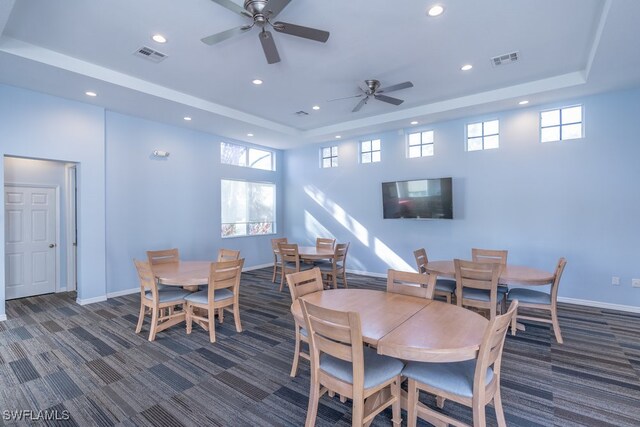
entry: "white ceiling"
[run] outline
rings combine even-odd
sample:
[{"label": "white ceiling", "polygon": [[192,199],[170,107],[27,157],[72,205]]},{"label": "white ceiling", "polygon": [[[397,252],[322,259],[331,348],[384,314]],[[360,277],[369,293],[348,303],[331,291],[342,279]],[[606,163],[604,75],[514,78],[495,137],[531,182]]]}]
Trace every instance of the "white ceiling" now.
[{"label": "white ceiling", "polygon": [[[0,82],[98,105],[112,110],[200,130],[227,137],[285,149],[308,143],[391,129],[408,127],[411,120],[425,123],[516,107],[519,100],[526,98],[533,104],[640,84],[640,27],[633,20],[640,15],[640,0],[443,0],[444,14],[434,19],[425,13],[435,0],[333,0],[315,1],[293,0],[276,19],[329,31],[331,35],[326,44],[273,32],[282,62],[268,65],[261,50],[257,28],[211,47],[199,41],[203,37],[247,23],[246,19],[209,0],[117,0],[103,1],[71,0],[0,0]],[[364,79],[378,79],[386,86],[410,80],[415,87],[388,94],[406,100],[400,107],[373,100],[356,113],[351,112],[359,98],[326,102],[330,99],[358,94],[358,86]],[[157,64],[134,56],[133,52],[145,45],[169,56]],[[517,50],[521,59],[515,63],[495,68],[489,58]],[[161,33],[169,40],[164,46],[150,40],[154,33]],[[88,89],[100,94],[91,100],[83,94]],[[472,70],[464,73],[459,68],[466,63],[474,64]],[[265,81],[260,87],[250,83],[256,77]],[[300,117],[293,113],[304,109],[309,115]],[[192,122],[184,122],[183,116],[192,116]]]}]

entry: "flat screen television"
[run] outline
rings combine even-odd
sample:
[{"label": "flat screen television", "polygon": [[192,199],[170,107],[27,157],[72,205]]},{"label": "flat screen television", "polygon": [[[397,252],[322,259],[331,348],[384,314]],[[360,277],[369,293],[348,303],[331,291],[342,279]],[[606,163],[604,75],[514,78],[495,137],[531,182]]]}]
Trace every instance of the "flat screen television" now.
[{"label": "flat screen television", "polygon": [[452,177],[447,178],[427,179],[387,182],[382,183],[383,219],[409,218],[416,219],[453,219]]}]

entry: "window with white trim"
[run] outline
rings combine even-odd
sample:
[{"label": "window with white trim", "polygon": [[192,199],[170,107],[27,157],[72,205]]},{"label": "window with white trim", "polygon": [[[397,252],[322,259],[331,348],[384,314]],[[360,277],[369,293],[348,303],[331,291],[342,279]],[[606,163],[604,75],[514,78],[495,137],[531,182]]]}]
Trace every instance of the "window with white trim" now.
[{"label": "window with white trim", "polygon": [[467,126],[467,151],[474,151],[499,148],[499,120],[494,120],[490,121],[480,122],[469,124]]},{"label": "window with white trim", "polygon": [[275,154],[271,151],[235,144],[225,142],[221,142],[221,163],[226,164],[265,170],[275,171]]},{"label": "window with white trim", "polygon": [[361,163],[366,163],[381,162],[381,143],[380,139],[375,139],[373,140],[360,141],[360,157]]},{"label": "window with white trim", "polygon": [[411,133],[408,136],[408,158],[414,158],[432,156],[434,155],[434,131],[426,131]]},{"label": "window with white trim", "polygon": [[275,234],[276,187],[274,183],[221,179],[221,238],[244,236]]},{"label": "window with white trim", "polygon": [[578,139],[583,137],[583,114],[582,105],[578,105],[557,109],[544,111],[540,112],[540,141],[543,142],[559,141],[563,140]]},{"label": "window with white trim", "polygon": [[320,149],[321,157],[321,168],[330,168],[338,166],[338,146],[332,146],[330,147],[324,147]]}]

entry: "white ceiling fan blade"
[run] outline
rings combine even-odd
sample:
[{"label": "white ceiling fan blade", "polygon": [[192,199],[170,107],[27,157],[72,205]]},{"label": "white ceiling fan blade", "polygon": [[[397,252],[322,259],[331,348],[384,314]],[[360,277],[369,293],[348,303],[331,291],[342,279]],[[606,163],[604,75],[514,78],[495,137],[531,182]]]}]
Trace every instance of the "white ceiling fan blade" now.
[{"label": "white ceiling fan blade", "polygon": [[280,62],[279,54],[271,33],[264,30],[259,33],[259,36],[266,59],[269,64]]},{"label": "white ceiling fan blade", "polygon": [[374,94],[374,98],[381,101],[395,105],[399,105],[403,103],[405,101],[403,100],[383,95]]},{"label": "white ceiling fan blade", "polygon": [[377,93],[390,92],[399,90],[413,87],[413,83],[409,81],[397,84],[387,87],[381,89],[377,91]]},{"label": "white ceiling fan blade", "polygon": [[201,39],[202,42],[209,45],[213,45],[245,32],[252,28],[250,25],[246,25],[227,30]]},{"label": "white ceiling fan blade", "polygon": [[268,0],[265,9],[269,19],[274,19],[290,2],[290,0]]},{"label": "white ceiling fan blade", "polygon": [[232,11],[232,12],[240,14],[251,18],[252,16],[249,12],[239,5],[230,0],[211,0],[214,2]]},{"label": "white ceiling fan blade", "polygon": [[360,101],[352,111],[353,112],[358,112],[367,102],[369,98],[369,96],[367,96]]}]

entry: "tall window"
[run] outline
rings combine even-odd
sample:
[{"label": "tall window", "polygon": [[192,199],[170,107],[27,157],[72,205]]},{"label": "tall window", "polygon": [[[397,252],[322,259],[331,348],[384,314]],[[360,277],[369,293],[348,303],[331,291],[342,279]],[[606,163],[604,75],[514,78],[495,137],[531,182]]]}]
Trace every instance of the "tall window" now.
[{"label": "tall window", "polygon": [[434,131],[425,131],[423,132],[410,133],[408,137],[408,141],[409,145],[408,150],[408,157],[413,158],[429,156],[434,156]]},{"label": "tall window", "polygon": [[275,233],[275,221],[276,189],[275,184],[264,182],[255,182],[221,179],[221,234],[222,238],[229,237],[271,234]]},{"label": "tall window", "polygon": [[226,164],[240,166],[273,171],[275,170],[275,157],[273,152],[266,150],[223,142],[221,142],[221,163]]},{"label": "tall window", "polygon": [[565,140],[583,138],[582,122],[583,124],[582,105],[567,107],[559,109],[544,111],[540,112],[540,138],[541,142],[545,142]]},{"label": "tall window", "polygon": [[360,155],[361,163],[366,163],[381,162],[381,142],[379,138],[374,140],[360,141]]},{"label": "tall window", "polygon": [[338,166],[338,146],[333,146],[331,147],[325,147],[321,148],[321,168],[330,168]]},{"label": "tall window", "polygon": [[473,151],[490,149],[499,148],[499,120],[494,120],[492,121],[480,122],[467,125],[467,151]]}]

